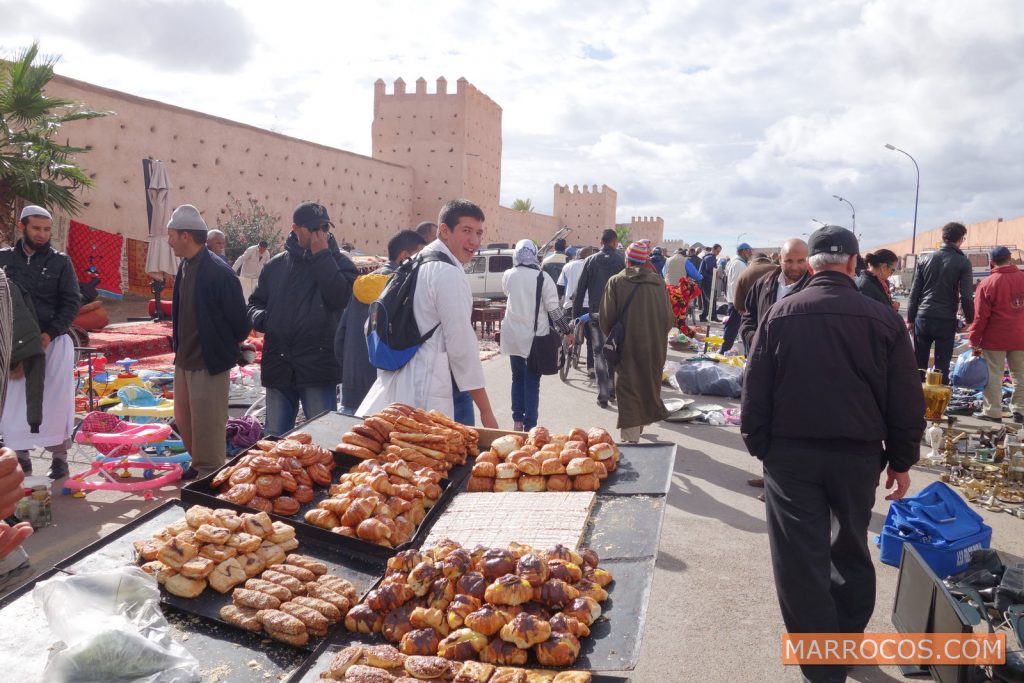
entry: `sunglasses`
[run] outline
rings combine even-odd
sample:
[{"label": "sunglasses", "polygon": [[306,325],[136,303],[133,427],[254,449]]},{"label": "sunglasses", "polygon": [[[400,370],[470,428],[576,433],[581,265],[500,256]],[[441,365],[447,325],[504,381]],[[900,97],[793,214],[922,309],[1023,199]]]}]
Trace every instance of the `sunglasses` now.
[{"label": "sunglasses", "polygon": [[303,227],[311,232],[316,232],[320,231],[329,232],[332,226],[330,223],[325,223],[315,226],[301,226]]}]

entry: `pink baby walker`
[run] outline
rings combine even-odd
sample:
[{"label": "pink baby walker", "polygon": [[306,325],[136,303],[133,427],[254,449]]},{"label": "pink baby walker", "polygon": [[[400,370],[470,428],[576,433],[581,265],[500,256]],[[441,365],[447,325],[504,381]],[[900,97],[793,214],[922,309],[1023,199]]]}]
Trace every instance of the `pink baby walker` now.
[{"label": "pink baby walker", "polygon": [[[95,411],[86,415],[75,435],[75,442],[93,445],[98,452],[90,470],[68,478],[62,489],[63,494],[73,493],[74,497],[83,497],[88,490],[143,491],[144,500],[152,500],[152,489],[179,480],[183,471],[179,463],[160,462],[160,458],[151,458],[141,446],[165,441],[172,434],[170,425],[157,423],[135,424],[122,421],[110,413]],[[161,476],[146,477],[138,481],[125,482],[118,479],[117,470],[122,470],[120,478],[129,477],[131,468],[138,468],[154,474],[164,472]]]}]

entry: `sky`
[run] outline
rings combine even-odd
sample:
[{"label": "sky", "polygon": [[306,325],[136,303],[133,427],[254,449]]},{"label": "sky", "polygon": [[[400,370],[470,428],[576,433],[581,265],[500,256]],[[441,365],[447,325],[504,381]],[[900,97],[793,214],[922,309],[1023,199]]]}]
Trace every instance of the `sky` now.
[{"label": "sky", "polygon": [[44,53],[60,56],[57,73],[369,156],[373,81],[426,78],[431,92],[436,77],[465,78],[503,107],[502,204],[529,197],[538,211],[551,213],[553,184],[606,184],[618,192],[618,222],[640,215],[664,217],[666,239],[722,243],[729,252],[739,239],[764,247],[813,231],[819,221],[854,227],[848,200],[856,209],[856,230],[866,247],[909,237],[913,223],[916,174],[911,158],[883,147],[888,142],[912,155],[921,168],[918,232],[947,223],[1024,216],[1024,69],[1024,3],[1017,0],[831,0],[827,2],[772,0],[692,0],[480,3],[461,0],[340,2],[200,0],[0,1],[0,53],[9,57],[37,38]]}]

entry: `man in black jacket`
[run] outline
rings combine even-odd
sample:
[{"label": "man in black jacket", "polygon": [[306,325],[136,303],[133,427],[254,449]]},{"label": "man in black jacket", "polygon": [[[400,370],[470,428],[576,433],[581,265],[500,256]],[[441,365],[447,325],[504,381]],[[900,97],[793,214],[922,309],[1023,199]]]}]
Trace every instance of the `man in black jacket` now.
[{"label": "man in black jacket", "polygon": [[178,431],[192,459],[192,466],[182,475],[185,480],[208,475],[225,464],[226,427],[230,384],[230,370],[240,358],[240,345],[246,338],[250,329],[240,283],[230,266],[206,248],[207,226],[196,207],[186,204],[175,209],[168,224],[168,244],[181,260],[174,282],[172,312],[172,346],[175,352],[175,420]]},{"label": "man in black jacket", "polygon": [[780,251],[781,264],[760,277],[750,288],[744,299],[744,312],[741,319],[740,334],[748,353],[752,348],[754,334],[774,303],[802,289],[808,280],[807,245],[802,239],[794,238],[785,242]]},{"label": "man in black jacket", "polygon": [[[886,500],[902,499],[910,485],[908,470],[919,459],[919,444],[924,428],[924,401],[908,336],[896,312],[860,294],[853,281],[858,245],[854,234],[844,228],[827,225],[810,236],[810,267],[816,272],[804,289],[774,305],[755,336],[743,383],[741,432],[749,452],[764,462],[769,539],[778,596],[787,630],[791,633],[860,633],[866,628],[875,604],[875,573],[866,538],[880,472],[886,468],[886,488],[896,487]],[[815,681],[845,681],[844,667],[802,667],[805,678]]]},{"label": "man in black jacket", "polygon": [[21,237],[12,248],[0,249],[0,265],[5,271],[8,279],[16,283],[30,296],[37,318],[42,345],[46,356],[43,383],[43,412],[41,424],[29,426],[27,416],[26,382],[24,378],[11,378],[0,426],[6,446],[16,451],[25,474],[31,473],[30,448],[44,447],[53,454],[48,476],[52,479],[60,479],[68,475],[67,458],[68,440],[73,429],[74,409],[74,343],[67,333],[80,308],[80,296],[77,278],[70,257],[51,248],[52,217],[43,207],[31,205],[24,208],[20,217]]},{"label": "man in black jacket", "polygon": [[923,375],[927,367],[933,343],[935,348],[935,367],[942,373],[943,383],[948,383],[956,333],[959,326],[957,318],[958,308],[962,308],[966,325],[970,325],[974,318],[974,291],[971,263],[960,249],[966,234],[966,228],[960,223],[950,222],[942,228],[943,243],[940,249],[920,259],[916,267],[907,312],[907,328],[913,332],[917,366]]},{"label": "man in black jacket", "polygon": [[266,429],[270,434],[283,435],[293,430],[300,402],[307,419],[337,407],[337,386],[343,376],[334,354],[334,336],[342,313],[350,298],[358,272],[352,261],[340,251],[330,231],[331,224],[326,208],[316,202],[303,202],[294,210],[292,231],[286,241],[284,250],[269,261],[260,275],[256,289],[249,298],[248,315],[255,330],[265,333],[261,371],[262,383],[266,390]]},{"label": "man in black jacket", "polygon": [[[706,323],[710,314],[711,321],[719,321],[715,307],[715,303],[711,298],[713,289],[716,289],[713,283],[718,256],[722,248],[720,244],[715,244],[710,249],[706,249],[700,261],[699,272],[701,276],[701,314],[699,320]],[[715,297],[722,292],[714,291]]]},{"label": "man in black jacket", "polygon": [[[602,246],[600,251],[586,259],[573,297],[573,318],[578,319],[583,311],[583,304],[585,297],[590,303],[591,310],[596,310],[602,300],[608,279],[625,269],[625,258],[618,250],[618,239],[614,229],[604,229],[601,238]],[[598,324],[590,324],[589,328],[590,342],[594,352],[594,363],[598,385],[598,404],[606,408],[609,401],[614,399],[614,371],[610,369],[601,350],[605,342],[605,337]]]}]

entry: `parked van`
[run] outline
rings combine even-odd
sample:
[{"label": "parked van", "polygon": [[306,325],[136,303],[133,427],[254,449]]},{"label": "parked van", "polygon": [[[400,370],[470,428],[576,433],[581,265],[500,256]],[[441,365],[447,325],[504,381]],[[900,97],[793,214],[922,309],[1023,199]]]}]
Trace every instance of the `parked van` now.
[{"label": "parked van", "polygon": [[[464,266],[465,272],[470,283],[474,298],[504,299],[505,295],[502,286],[502,277],[505,271],[513,267],[513,257],[514,249],[504,246],[494,248],[488,248],[478,251],[471,261]],[[563,238],[572,231],[568,228],[562,228],[546,243],[539,248],[539,258],[542,259],[553,246],[555,240]]]}]

